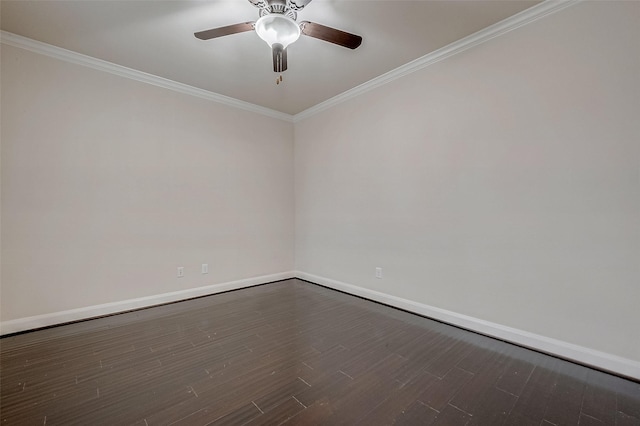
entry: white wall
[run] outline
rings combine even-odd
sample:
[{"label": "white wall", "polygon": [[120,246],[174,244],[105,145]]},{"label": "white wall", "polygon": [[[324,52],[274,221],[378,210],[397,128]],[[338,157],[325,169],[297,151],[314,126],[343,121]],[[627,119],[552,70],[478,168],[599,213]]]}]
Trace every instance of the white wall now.
[{"label": "white wall", "polygon": [[[1,318],[3,322],[30,317],[274,274],[293,270],[293,124],[255,114],[3,45],[1,63],[1,103],[2,245]],[[176,267],[185,266],[186,277],[176,279]],[[209,263],[210,274],[200,274],[200,263]]]},{"label": "white wall", "polygon": [[[295,130],[296,234],[296,269],[316,276],[401,298],[640,362],[640,173],[640,2],[585,2],[569,8],[416,72],[298,123]],[[383,267],[384,279],[374,279],[374,267]]]}]

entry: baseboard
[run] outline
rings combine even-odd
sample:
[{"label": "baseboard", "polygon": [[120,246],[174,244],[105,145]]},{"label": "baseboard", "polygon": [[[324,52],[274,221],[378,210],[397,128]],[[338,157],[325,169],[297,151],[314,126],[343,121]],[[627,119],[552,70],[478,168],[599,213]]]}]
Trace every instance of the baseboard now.
[{"label": "baseboard", "polygon": [[555,339],[461,314],[372,290],[338,281],[295,270],[295,276],[301,279],[401,309],[466,329],[575,362],[636,380],[640,380],[640,362]]},{"label": "baseboard", "polygon": [[0,335],[4,335],[87,319],[168,303],[175,302],[196,297],[204,296],[237,289],[288,279],[296,277],[293,271],[254,277],[223,283],[188,289],[144,297],[68,310],[41,315],[0,322]]}]

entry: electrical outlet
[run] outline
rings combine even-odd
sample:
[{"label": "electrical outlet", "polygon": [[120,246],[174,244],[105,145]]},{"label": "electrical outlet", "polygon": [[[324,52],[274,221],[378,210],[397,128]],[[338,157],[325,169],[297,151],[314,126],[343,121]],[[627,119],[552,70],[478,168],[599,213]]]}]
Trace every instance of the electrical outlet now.
[{"label": "electrical outlet", "polygon": [[204,274],[208,274],[209,270],[208,268],[208,264],[202,264],[201,267],[201,273]]},{"label": "electrical outlet", "polygon": [[184,277],[184,267],[181,266],[177,268],[177,277],[180,278]]},{"label": "electrical outlet", "polygon": [[375,270],[375,277],[378,279],[382,279],[383,277],[382,268],[380,267],[376,267]]}]

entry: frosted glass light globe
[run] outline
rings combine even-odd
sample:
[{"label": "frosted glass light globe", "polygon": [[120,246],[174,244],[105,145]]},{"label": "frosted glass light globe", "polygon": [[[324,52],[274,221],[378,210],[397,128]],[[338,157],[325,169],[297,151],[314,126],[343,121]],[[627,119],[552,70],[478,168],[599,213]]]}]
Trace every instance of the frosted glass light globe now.
[{"label": "frosted glass light globe", "polygon": [[261,39],[262,38],[271,48],[275,44],[281,44],[283,49],[298,39],[301,32],[297,23],[292,19],[286,16],[279,14],[268,14],[258,19],[255,25],[255,30]]}]

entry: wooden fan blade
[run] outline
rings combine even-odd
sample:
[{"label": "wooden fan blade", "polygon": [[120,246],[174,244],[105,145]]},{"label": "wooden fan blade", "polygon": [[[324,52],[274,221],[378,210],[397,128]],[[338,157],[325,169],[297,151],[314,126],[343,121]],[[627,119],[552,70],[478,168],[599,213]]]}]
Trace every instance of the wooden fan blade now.
[{"label": "wooden fan blade", "polygon": [[301,33],[303,34],[351,49],[356,49],[362,42],[362,37],[336,29],[307,21],[300,22]]},{"label": "wooden fan blade", "polygon": [[202,40],[207,40],[224,36],[254,30],[254,26],[255,22],[247,22],[206,30],[194,33],[195,37]]}]

